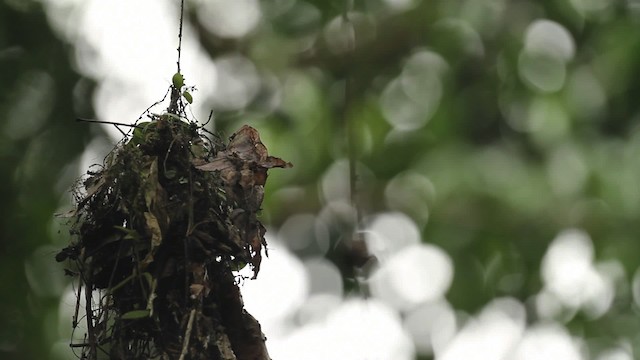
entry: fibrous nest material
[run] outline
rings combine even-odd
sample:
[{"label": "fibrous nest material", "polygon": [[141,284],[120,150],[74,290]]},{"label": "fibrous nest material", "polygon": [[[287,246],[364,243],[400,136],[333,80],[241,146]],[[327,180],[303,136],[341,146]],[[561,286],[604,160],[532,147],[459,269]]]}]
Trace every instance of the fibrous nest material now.
[{"label": "fibrous nest material", "polygon": [[[265,229],[257,217],[263,198],[268,169],[276,167],[286,168],[292,165],[280,159],[269,156],[255,129],[245,125],[225,143],[215,136],[206,136],[202,128],[173,113],[150,115],[150,121],[136,125],[131,136],[122,141],[107,157],[103,165],[79,182],[75,191],[76,207],[73,213],[71,244],[57,254],[57,261],[70,260],[79,279],[78,300],[85,300],[87,332],[84,343],[71,345],[82,348],[82,358],[152,359],[268,359],[263,336],[257,321],[244,310],[234,270],[250,265],[256,278],[260,269],[262,249],[266,250]],[[80,320],[75,316],[73,327]]]}]

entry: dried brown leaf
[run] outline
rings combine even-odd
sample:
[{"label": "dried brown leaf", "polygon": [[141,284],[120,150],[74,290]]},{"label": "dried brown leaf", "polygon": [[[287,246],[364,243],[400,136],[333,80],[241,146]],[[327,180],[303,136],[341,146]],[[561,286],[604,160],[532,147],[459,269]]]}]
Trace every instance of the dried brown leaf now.
[{"label": "dried brown leaf", "polygon": [[[261,141],[257,130],[245,124],[242,128],[232,135],[226,150],[218,153],[216,157],[211,162],[201,165],[196,166],[198,169],[206,171],[222,171],[231,168],[238,170],[238,165],[242,163],[252,165],[250,166],[255,172],[255,166],[266,169],[275,168],[275,167],[286,168],[292,167],[292,164],[276,157],[268,156],[267,149]],[[240,165],[239,168],[245,168],[245,166]],[[233,160],[241,160],[240,162]]]},{"label": "dried brown leaf", "polygon": [[151,235],[151,247],[145,258],[143,259],[142,264],[146,266],[153,261],[153,257],[155,250],[162,242],[162,234],[158,220],[153,214],[149,212],[145,212],[144,215],[147,229]]}]

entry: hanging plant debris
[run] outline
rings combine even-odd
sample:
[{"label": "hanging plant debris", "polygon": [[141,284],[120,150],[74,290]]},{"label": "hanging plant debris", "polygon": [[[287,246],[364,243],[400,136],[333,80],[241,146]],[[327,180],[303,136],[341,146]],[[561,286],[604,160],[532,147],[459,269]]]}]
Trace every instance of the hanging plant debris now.
[{"label": "hanging plant debris", "polygon": [[[244,310],[234,270],[250,265],[256,278],[260,269],[262,249],[266,252],[265,229],[257,217],[263,198],[268,169],[292,167],[290,163],[268,155],[256,129],[245,125],[225,143],[185,117],[184,106],[193,99],[183,87],[183,77],[173,79],[171,103],[164,114],[148,114],[150,121],[137,124],[130,135],[114,148],[98,171],[91,171],[74,189],[76,202],[71,227],[72,243],[57,254],[57,261],[70,261],[75,268],[68,272],[79,275],[78,304],[86,310],[87,332],[84,343],[71,345],[82,348],[82,358],[147,359],[268,359],[263,336],[257,321]],[[76,313],[73,323],[74,329],[81,320]]]}]

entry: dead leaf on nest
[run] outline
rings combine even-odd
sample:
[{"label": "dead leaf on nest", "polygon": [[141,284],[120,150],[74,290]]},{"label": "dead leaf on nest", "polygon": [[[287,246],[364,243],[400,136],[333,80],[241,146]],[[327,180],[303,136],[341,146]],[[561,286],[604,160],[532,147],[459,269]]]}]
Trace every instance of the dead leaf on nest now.
[{"label": "dead leaf on nest", "polygon": [[249,252],[249,262],[253,265],[255,279],[259,271],[262,257],[261,250],[266,243],[264,239],[265,229],[257,218],[264,196],[264,186],[266,182],[268,169],[275,168],[290,168],[292,164],[279,158],[268,155],[267,149],[261,141],[257,130],[246,125],[232,135],[229,143],[225,150],[219,151],[213,159],[207,163],[201,165],[192,163],[197,169],[205,171],[218,171],[230,197],[237,202],[238,208],[234,210],[231,217],[233,224],[229,229],[228,234],[235,244]]},{"label": "dead leaf on nest", "polygon": [[237,168],[242,163],[250,163],[262,168],[267,169],[278,167],[281,168],[287,168],[292,167],[292,164],[276,157],[269,156],[266,148],[261,141],[257,130],[245,124],[243,127],[231,136],[231,140],[226,150],[218,153],[216,157],[211,162],[201,165],[195,167],[204,171],[221,171],[236,167],[235,171],[240,171],[243,167]]},{"label": "dead leaf on nest", "polygon": [[159,225],[158,220],[154,215],[149,212],[145,212],[144,215],[147,229],[151,235],[151,243],[150,250],[142,261],[142,265],[146,266],[154,260],[153,256],[157,247],[162,243],[162,233]]}]

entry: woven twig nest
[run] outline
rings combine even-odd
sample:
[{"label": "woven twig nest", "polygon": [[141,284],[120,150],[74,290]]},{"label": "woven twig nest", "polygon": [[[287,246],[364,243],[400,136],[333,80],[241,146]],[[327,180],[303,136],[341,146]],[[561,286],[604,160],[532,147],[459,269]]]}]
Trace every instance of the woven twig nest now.
[{"label": "woven twig nest", "polygon": [[255,129],[244,125],[226,144],[218,138],[204,136],[201,128],[173,114],[151,115],[151,121],[137,125],[131,137],[120,143],[107,157],[104,164],[78,184],[72,229],[74,241],[56,255],[59,261],[70,259],[74,264],[87,300],[98,292],[100,303],[87,306],[87,337],[82,346],[84,358],[95,359],[104,354],[111,358],[132,359],[268,359],[259,325],[244,309],[233,271],[248,265],[252,267],[255,279],[260,269],[262,248],[266,250],[265,229],[256,216],[260,209],[268,169],[275,167],[291,167],[289,163],[268,155]]}]

